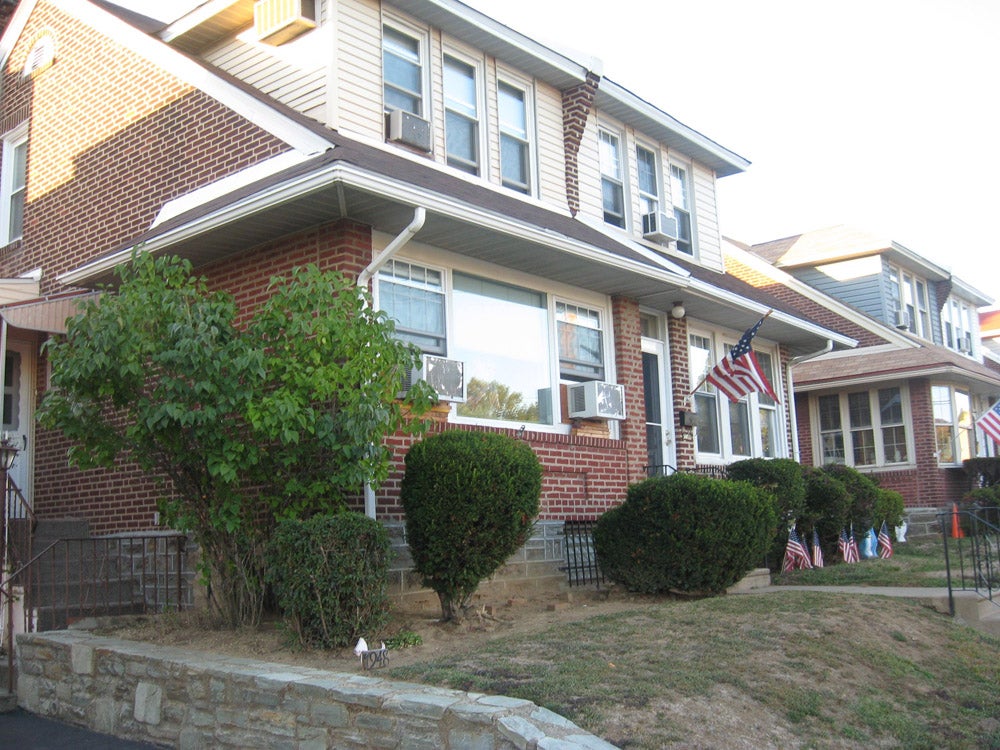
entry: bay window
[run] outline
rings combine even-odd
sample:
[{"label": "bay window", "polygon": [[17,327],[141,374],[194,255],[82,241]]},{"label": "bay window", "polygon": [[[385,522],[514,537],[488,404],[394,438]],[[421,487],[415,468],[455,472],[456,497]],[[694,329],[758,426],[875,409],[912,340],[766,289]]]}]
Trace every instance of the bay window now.
[{"label": "bay window", "polygon": [[816,398],[814,415],[817,426],[819,451],[817,457],[822,464],[839,463],[857,467],[881,466],[910,463],[907,414],[904,408],[904,389],[898,385],[834,394],[822,395]]},{"label": "bay window", "polygon": [[964,460],[973,457],[973,423],[970,394],[966,391],[945,385],[932,385],[931,393],[935,427],[936,446],[939,464],[959,464]]}]

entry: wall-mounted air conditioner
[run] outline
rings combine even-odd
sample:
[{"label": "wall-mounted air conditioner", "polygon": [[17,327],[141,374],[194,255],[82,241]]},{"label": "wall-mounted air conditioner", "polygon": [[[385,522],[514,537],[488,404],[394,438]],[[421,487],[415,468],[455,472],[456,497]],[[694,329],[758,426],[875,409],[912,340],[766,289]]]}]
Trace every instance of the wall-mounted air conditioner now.
[{"label": "wall-mounted air conditioner", "polygon": [[567,390],[568,416],[572,418],[594,418],[620,420],[625,419],[624,389],[622,385],[598,381],[588,381],[583,383],[568,386]]},{"label": "wall-mounted air conditioner", "polygon": [[464,374],[464,362],[431,355],[424,355],[420,367],[407,370],[404,376],[399,395],[401,397],[419,380],[425,380],[437,393],[439,400],[453,402],[462,402],[466,401]]},{"label": "wall-mounted air conditioner", "polygon": [[414,114],[398,109],[394,109],[387,115],[388,123],[387,128],[388,140],[410,146],[425,152],[431,152],[431,135],[429,122]]},{"label": "wall-mounted air conditioner", "polygon": [[894,325],[898,329],[908,329],[910,325],[910,319],[909,312],[906,310],[900,309],[896,311]]},{"label": "wall-mounted air conditioner", "polygon": [[677,239],[677,222],[675,217],[662,212],[654,212],[642,215],[642,231],[644,239],[664,244]]},{"label": "wall-mounted air conditioner", "polygon": [[254,6],[254,27],[257,40],[274,45],[279,45],[316,27],[315,0],[257,0]]}]

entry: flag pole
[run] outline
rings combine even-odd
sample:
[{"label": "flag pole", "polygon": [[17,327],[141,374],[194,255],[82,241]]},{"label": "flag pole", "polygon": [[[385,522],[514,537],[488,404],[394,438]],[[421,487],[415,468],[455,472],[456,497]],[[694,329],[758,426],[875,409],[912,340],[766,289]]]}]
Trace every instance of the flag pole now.
[{"label": "flag pole", "polygon": [[[711,369],[701,380],[698,385],[689,392],[689,398],[696,393],[707,380],[711,373]],[[767,311],[764,315],[759,322],[761,323],[765,320],[774,312],[773,308]]]}]

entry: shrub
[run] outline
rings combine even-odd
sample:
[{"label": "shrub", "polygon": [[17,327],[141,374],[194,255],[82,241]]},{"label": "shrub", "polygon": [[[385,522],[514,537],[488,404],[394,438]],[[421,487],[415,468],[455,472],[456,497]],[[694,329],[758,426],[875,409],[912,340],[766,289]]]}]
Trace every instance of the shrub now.
[{"label": "shrub", "polygon": [[902,523],[904,512],[904,503],[903,496],[897,491],[879,487],[877,491],[876,500],[873,510],[874,528],[878,531],[884,521],[890,532]]},{"label": "shrub", "polygon": [[1000,485],[1000,457],[975,457],[963,461],[963,466],[973,487],[988,487]]},{"label": "shrub", "polygon": [[[962,499],[963,509],[973,511],[982,519],[995,526],[1000,526],[1000,485],[993,485],[974,489],[965,494]],[[963,526],[969,526],[968,522],[963,518]]]},{"label": "shrub", "polygon": [[777,515],[777,522],[766,557],[770,567],[780,566],[787,540],[787,527],[804,515],[806,506],[806,490],[803,468],[800,464],[792,459],[758,459],[741,460],[728,466],[728,479],[748,481],[758,487],[767,491],[773,496]]},{"label": "shrub", "polygon": [[[827,470],[811,467],[805,470],[806,500],[806,510],[799,522],[798,529],[804,535],[811,535],[813,529],[818,533],[823,554],[825,559],[831,559],[837,553],[837,540],[841,530],[849,524],[851,505],[851,497],[843,481]],[[783,543],[787,541],[787,533],[783,533]],[[777,565],[782,561],[778,558]]]},{"label": "shrub", "polygon": [[407,454],[401,492],[407,536],[416,572],[422,576],[423,583],[438,594],[442,609],[442,620],[452,620],[465,612],[469,599],[482,580],[494,574],[527,539],[538,511],[541,488],[541,465],[528,444],[501,434],[450,430],[416,443]]},{"label": "shrub", "polygon": [[875,481],[853,468],[842,464],[829,464],[823,468],[828,474],[840,480],[844,485],[851,498],[851,504],[849,514],[850,520],[859,528],[868,529],[872,527],[875,519],[875,506],[878,498],[879,488]]},{"label": "shrub", "polygon": [[333,515],[319,515],[306,520],[287,519],[279,522],[267,548],[267,579],[272,588],[279,606],[300,643],[309,647],[330,648],[351,645],[360,637],[370,637],[388,621],[387,581],[390,552],[389,535],[382,524],[359,513],[344,512]]},{"label": "shrub", "polygon": [[633,591],[652,593],[673,590],[688,592],[718,593],[735,583],[758,564],[769,545],[776,522],[776,516],[770,495],[748,483],[678,473],[665,477],[655,477],[630,486],[624,503],[602,515],[594,529],[595,548],[603,573]]}]

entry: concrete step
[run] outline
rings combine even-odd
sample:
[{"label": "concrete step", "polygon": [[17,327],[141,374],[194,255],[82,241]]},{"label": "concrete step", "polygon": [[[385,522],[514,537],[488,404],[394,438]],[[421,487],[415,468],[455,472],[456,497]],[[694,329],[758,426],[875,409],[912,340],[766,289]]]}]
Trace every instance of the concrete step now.
[{"label": "concrete step", "polygon": [[1000,637],[1000,600],[990,600],[974,591],[956,591],[954,595],[955,618],[976,630]]},{"label": "concrete step", "polygon": [[[35,529],[35,546],[37,550],[41,550],[50,542],[57,539],[72,538],[86,538],[90,536],[89,523],[86,519],[63,518],[65,519],[40,519]],[[45,545],[40,545],[38,541],[44,541]]]}]

